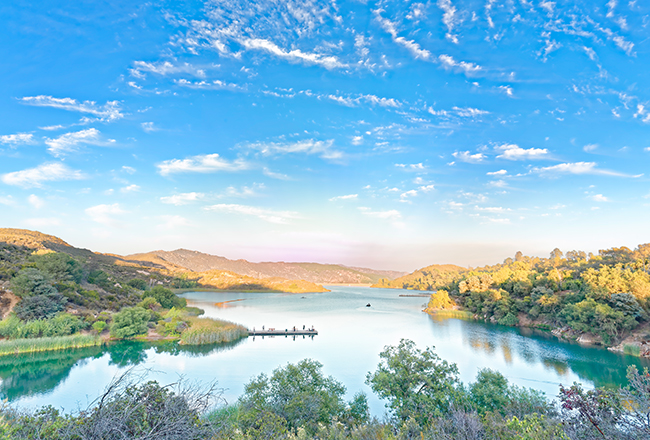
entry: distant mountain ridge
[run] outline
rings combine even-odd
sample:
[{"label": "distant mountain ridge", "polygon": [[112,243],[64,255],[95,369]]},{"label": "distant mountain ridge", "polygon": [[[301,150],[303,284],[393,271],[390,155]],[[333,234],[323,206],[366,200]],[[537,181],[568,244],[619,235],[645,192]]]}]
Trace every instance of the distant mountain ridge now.
[{"label": "distant mountain ridge", "polygon": [[163,265],[168,264],[195,272],[203,272],[213,270],[221,270],[230,271],[238,274],[261,279],[279,277],[289,279],[298,279],[320,284],[370,284],[378,282],[381,278],[394,279],[407,274],[404,272],[353,267],[331,264],[282,262],[267,262],[255,263],[244,260],[232,260],[222,257],[184,249],[180,249],[172,251],[165,251],[159,250],[146,253],[128,255],[122,258],[132,261],[144,261]]}]

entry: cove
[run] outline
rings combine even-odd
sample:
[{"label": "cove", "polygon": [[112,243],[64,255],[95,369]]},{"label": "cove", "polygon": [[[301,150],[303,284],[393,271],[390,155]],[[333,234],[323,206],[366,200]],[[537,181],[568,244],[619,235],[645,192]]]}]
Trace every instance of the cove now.
[{"label": "cove", "polygon": [[452,318],[430,316],[422,312],[426,297],[398,297],[402,290],[336,286],[327,286],[333,291],[324,293],[298,294],[219,292],[189,292],[182,295],[191,305],[203,308],[208,316],[240,323],[248,327],[285,329],[313,327],[320,333],[313,337],[249,337],[231,344],[194,347],[183,347],[174,342],[149,343],[123,342],[107,346],[0,358],[0,396],[21,407],[49,405],[69,411],[85,407],[98,396],[114,376],[134,366],[141,372],[147,370],[147,378],[167,385],[180,379],[207,384],[216,381],[225,402],[234,402],[250,379],[262,373],[270,373],[279,366],[309,357],[322,363],[324,373],[333,376],[346,386],[348,399],[359,390],[367,393],[373,415],[382,416],[385,406],[364,383],[366,374],[376,368],[381,350],[387,345],[396,345],[402,337],[413,340],[420,349],[432,345],[441,358],[457,364],[463,383],[473,382],[478,370],[487,367],[500,371],[511,383],[544,391],[550,397],[556,396],[560,384],[569,385],[575,381],[588,387],[625,385],[626,366],[650,367],[648,360],[610,352],[604,349],[560,342],[550,334]]}]

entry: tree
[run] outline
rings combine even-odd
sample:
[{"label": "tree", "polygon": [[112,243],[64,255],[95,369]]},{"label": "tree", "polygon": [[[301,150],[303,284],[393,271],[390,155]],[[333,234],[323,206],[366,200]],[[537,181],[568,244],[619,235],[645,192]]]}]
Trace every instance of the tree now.
[{"label": "tree", "polygon": [[111,327],[111,335],[118,338],[127,338],[146,333],[148,328],[147,326],[150,316],[150,312],[141,307],[129,307],[124,308],[113,316],[113,323]]},{"label": "tree", "polygon": [[64,253],[49,253],[35,257],[35,263],[37,268],[51,276],[55,281],[60,282],[73,281],[78,283],[81,282],[83,275],[83,269],[80,263]]},{"label": "tree", "polygon": [[550,254],[550,258],[553,260],[559,260],[562,258],[563,254],[561,250],[559,248],[555,248]]},{"label": "tree", "polygon": [[17,317],[23,320],[30,320],[45,319],[53,317],[55,314],[63,310],[67,301],[65,297],[57,292],[55,293],[40,295],[34,295],[25,297],[15,306],[14,311]]},{"label": "tree", "polygon": [[25,268],[18,273],[11,281],[11,286],[13,293],[20,297],[25,297],[35,295],[45,295],[58,293],[56,289],[52,286],[50,277],[48,276],[40,270],[35,268]]},{"label": "tree", "polygon": [[143,298],[152,297],[165,309],[170,309],[174,307],[181,308],[185,307],[187,305],[187,301],[183,298],[176,296],[172,291],[161,286],[156,286],[143,294]]},{"label": "tree", "polygon": [[239,399],[242,413],[241,420],[244,428],[258,430],[263,428],[259,424],[259,420],[270,419],[279,429],[286,424],[287,429],[304,428],[311,433],[315,432],[319,423],[328,424],[335,418],[343,419],[348,414],[360,415],[367,412],[367,405],[364,400],[355,395],[351,411],[347,411],[343,397],[346,388],[332,377],[325,377],[322,373],[322,364],[315,360],[305,359],[294,365],[289,363],[286,367],[276,369],[269,378],[263,373],[246,385],[244,394]]},{"label": "tree", "polygon": [[146,290],[147,286],[147,282],[141,279],[135,278],[131,280],[127,283],[127,284],[132,287],[142,291]]},{"label": "tree", "polygon": [[440,359],[434,352],[432,346],[422,351],[416,348],[414,341],[402,339],[398,346],[387,346],[380,354],[381,360],[375,372],[366,374],[366,383],[381,397],[389,401],[388,405],[398,419],[404,422],[413,417],[421,426],[425,425],[430,417],[440,415],[448,411],[452,403],[457,398],[458,372],[457,366]]}]

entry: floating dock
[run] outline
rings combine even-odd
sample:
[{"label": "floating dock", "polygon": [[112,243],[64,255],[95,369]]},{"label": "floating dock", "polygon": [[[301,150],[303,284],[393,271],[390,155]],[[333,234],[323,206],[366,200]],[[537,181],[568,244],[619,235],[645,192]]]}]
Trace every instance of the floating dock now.
[{"label": "floating dock", "polygon": [[312,328],[310,329],[301,329],[297,328],[281,329],[271,328],[262,330],[254,328],[253,330],[248,329],[249,336],[286,336],[307,335],[309,336],[318,335],[318,331]]}]

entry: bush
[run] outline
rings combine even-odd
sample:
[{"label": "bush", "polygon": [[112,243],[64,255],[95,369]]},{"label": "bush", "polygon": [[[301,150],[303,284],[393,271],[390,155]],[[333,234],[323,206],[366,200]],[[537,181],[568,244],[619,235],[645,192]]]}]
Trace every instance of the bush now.
[{"label": "bush", "polygon": [[67,301],[64,296],[56,292],[55,293],[29,296],[25,297],[15,306],[14,311],[19,318],[25,320],[30,320],[45,319],[53,317],[55,314],[63,310]]},{"label": "bush", "polygon": [[50,277],[38,269],[34,268],[27,268],[20,271],[11,281],[12,292],[20,297],[25,297],[35,295],[44,295],[57,293],[57,289],[52,286]]},{"label": "bush", "polygon": [[113,323],[111,327],[111,336],[118,338],[127,338],[147,333],[148,328],[147,324],[150,317],[150,312],[140,307],[129,307],[124,308],[113,316]]},{"label": "bush", "polygon": [[75,316],[65,313],[61,313],[52,318],[28,321],[22,321],[15,315],[11,315],[0,322],[0,336],[10,339],[29,338],[64,336],[79,332],[85,325],[82,320]]},{"label": "bush", "polygon": [[130,280],[127,284],[132,287],[143,291],[148,287],[147,282],[141,279],[139,279],[135,278],[135,279]]},{"label": "bush", "polygon": [[77,283],[81,282],[83,275],[83,269],[80,263],[66,254],[60,253],[49,253],[47,254],[38,256],[34,258],[36,267],[53,278],[56,282],[67,282],[72,281]]},{"label": "bush", "polygon": [[154,298],[162,307],[166,309],[170,309],[174,307],[178,308],[182,308],[187,305],[187,301],[183,298],[176,296],[172,291],[161,286],[156,286],[143,294],[143,299],[150,297]]},{"label": "bush", "polygon": [[94,330],[98,333],[96,334],[101,334],[102,332],[105,328],[107,324],[103,321],[96,321],[92,326],[93,330]]}]

